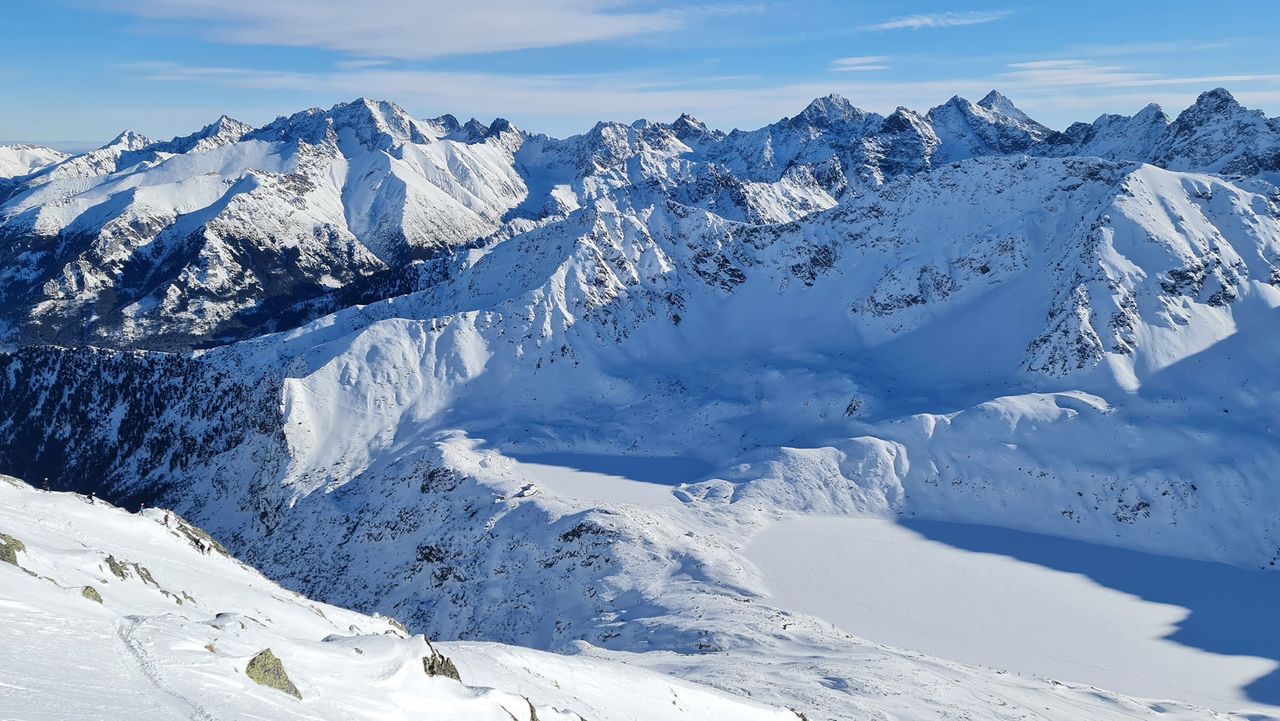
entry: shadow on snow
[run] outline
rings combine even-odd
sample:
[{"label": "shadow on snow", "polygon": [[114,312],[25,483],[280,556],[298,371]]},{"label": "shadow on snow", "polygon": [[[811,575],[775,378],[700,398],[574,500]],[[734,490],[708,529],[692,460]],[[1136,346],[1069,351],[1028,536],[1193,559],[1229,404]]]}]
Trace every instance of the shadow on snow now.
[{"label": "shadow on snow", "polygon": [[1240,568],[1223,564],[1161,556],[1131,550],[1001,528],[934,521],[907,520],[901,525],[930,539],[964,550],[1000,555],[1060,571],[1082,575],[1103,586],[1154,602],[1182,607],[1189,613],[1166,639],[1215,654],[1251,656],[1275,661],[1278,667],[1242,688],[1247,697],[1260,703],[1280,706],[1280,573]]}]

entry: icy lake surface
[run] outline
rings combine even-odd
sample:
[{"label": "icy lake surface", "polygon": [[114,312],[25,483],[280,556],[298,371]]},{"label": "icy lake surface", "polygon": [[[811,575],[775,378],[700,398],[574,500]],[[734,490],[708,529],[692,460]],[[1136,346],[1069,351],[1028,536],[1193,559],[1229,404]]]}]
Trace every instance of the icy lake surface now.
[{"label": "icy lake surface", "polygon": [[679,505],[672,493],[673,486],[697,480],[711,469],[709,465],[697,459],[678,457],[656,457],[562,453],[544,453],[518,456],[520,469],[540,487],[554,495],[586,503],[623,504],[649,506]]},{"label": "icy lake surface", "polygon": [[1268,716],[1280,715],[1280,619],[1280,574],[1165,557],[1003,529],[934,522],[895,523],[878,518],[792,518],[772,525],[750,543],[746,555],[763,570],[775,605],[815,615],[854,635],[877,642],[955,660],[1100,687],[1154,699],[1179,699],[1226,711],[1250,711]]}]

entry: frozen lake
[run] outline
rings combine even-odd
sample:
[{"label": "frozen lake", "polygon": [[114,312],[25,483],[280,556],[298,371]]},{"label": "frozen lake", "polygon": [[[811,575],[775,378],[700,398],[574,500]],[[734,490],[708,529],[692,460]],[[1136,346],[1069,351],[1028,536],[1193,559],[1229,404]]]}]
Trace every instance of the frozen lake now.
[{"label": "frozen lake", "polygon": [[748,545],[747,555],[763,570],[775,605],[821,617],[847,632],[866,639],[943,658],[1095,686],[1146,698],[1181,700],[1221,710],[1280,715],[1280,574],[1159,556],[1002,529],[933,522],[894,523],[876,518],[796,518],[772,525]]},{"label": "frozen lake", "polygon": [[591,504],[599,503],[649,506],[680,505],[672,493],[673,487],[699,479],[711,469],[709,465],[697,459],[681,457],[656,457],[565,453],[524,454],[516,457],[520,471],[541,488],[555,496]]}]

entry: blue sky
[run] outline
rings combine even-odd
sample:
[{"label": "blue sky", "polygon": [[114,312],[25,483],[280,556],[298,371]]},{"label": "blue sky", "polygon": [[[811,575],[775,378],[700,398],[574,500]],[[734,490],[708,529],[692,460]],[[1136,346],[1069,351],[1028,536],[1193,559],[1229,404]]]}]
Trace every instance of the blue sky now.
[{"label": "blue sky", "polygon": [[126,127],[157,138],[191,132],[224,112],[255,125],[308,106],[324,106],[363,95],[394,100],[418,116],[506,117],[524,128],[560,135],[586,130],[596,119],[671,119],[686,111],[719,128],[755,127],[799,111],[811,98],[838,91],[863,108],[886,112],[899,105],[925,110],[957,93],[975,99],[996,87],[1041,121],[1057,128],[1107,112],[1132,113],[1150,101],[1177,113],[1202,90],[1224,85],[1246,104],[1280,115],[1280,3],[1251,0],[1184,1],[938,2],[875,2],[852,0],[716,0],[677,2],[634,0],[369,0],[26,0],[3,5],[6,32],[0,46],[0,140],[104,141]]}]

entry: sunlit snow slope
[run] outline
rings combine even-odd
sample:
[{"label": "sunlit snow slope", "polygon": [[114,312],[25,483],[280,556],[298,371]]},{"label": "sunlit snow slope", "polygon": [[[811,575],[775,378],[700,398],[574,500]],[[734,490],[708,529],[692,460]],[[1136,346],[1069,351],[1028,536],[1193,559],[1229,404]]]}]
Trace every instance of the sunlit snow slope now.
[{"label": "sunlit snow slope", "polygon": [[[288,592],[225,553],[217,543],[173,513],[156,508],[135,515],[91,497],[39,491],[10,477],[0,477],[0,684],[0,717],[33,721],[80,719],[413,719],[523,721],[536,718],[578,721],[589,711],[591,719],[722,719],[795,720],[793,712],[773,710],[658,674],[600,660],[571,659],[496,644],[462,648],[465,685],[454,678],[454,665],[420,635],[411,636],[395,620],[354,613]],[[259,683],[251,660],[268,648],[281,665],[291,689]],[[488,682],[520,693],[484,688]]]},{"label": "sunlit snow slope", "polygon": [[0,145],[0,179],[24,176],[61,161],[69,157],[64,153],[47,147],[25,144],[17,145]]}]

